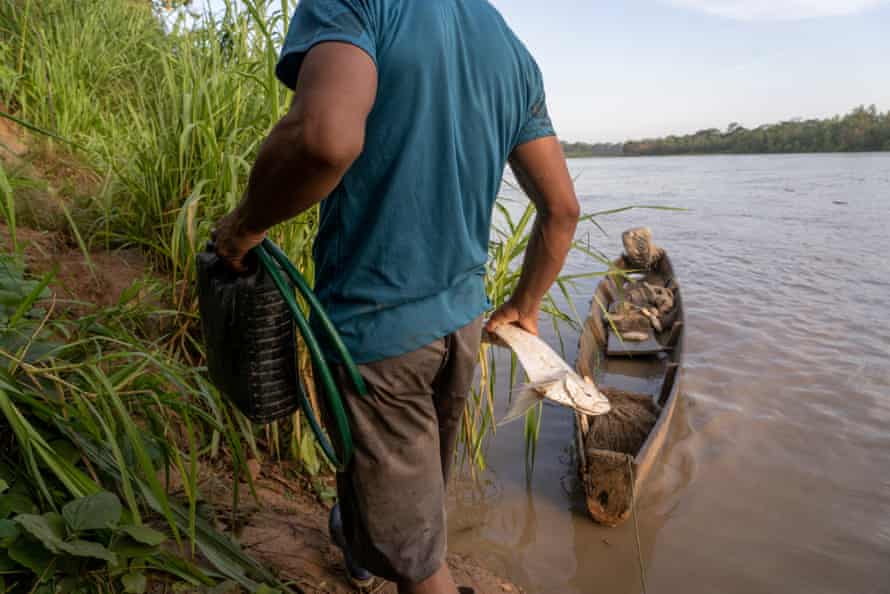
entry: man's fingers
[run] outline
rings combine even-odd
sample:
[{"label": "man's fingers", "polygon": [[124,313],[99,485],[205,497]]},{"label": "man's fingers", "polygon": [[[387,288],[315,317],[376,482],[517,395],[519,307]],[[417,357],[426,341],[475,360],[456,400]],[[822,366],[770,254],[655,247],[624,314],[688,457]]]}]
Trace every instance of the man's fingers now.
[{"label": "man's fingers", "polygon": [[220,257],[229,269],[235,272],[240,273],[246,272],[246,268],[244,264],[244,257],[228,257],[220,254]]},{"label": "man's fingers", "polygon": [[539,334],[538,325],[536,320],[522,319],[518,321],[519,326],[524,330],[536,336]]},{"label": "man's fingers", "polygon": [[494,313],[488,321],[485,328],[488,332],[492,332],[502,325],[516,320],[518,316],[512,316],[503,310],[500,309],[494,312]]}]

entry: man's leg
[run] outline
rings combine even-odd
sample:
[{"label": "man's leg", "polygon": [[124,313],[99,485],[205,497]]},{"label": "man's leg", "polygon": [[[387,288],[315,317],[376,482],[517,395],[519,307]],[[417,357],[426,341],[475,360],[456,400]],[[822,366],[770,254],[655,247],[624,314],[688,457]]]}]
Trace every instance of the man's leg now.
[{"label": "man's leg", "polygon": [[446,487],[449,479],[462,418],[475,377],[478,361],[483,322],[484,318],[480,317],[444,339],[447,351],[445,363],[434,384],[436,410],[439,427],[440,457],[444,480]]},{"label": "man's leg", "polygon": [[374,574],[399,583],[400,593],[453,594],[457,591],[444,560],[447,532],[445,524],[445,484],[449,473],[461,417],[473,379],[481,331],[481,319],[451,335],[406,355],[359,366],[370,393],[364,398],[353,394],[341,369],[340,384],[343,388],[356,448],[355,458],[347,472],[337,475],[346,544],[357,562]]},{"label": "man's leg", "polygon": [[[481,337],[482,317],[445,338],[446,354],[444,364],[434,383],[435,403],[439,428],[440,458],[444,483],[447,487],[461,421],[475,374]],[[399,594],[455,594],[457,590],[447,565],[444,561],[438,571],[425,581],[414,584],[399,584]]]},{"label": "man's leg", "polygon": [[355,455],[347,471],[338,475],[338,491],[345,544],[356,563],[380,577],[399,583],[422,583],[430,579],[435,584],[445,556],[444,484],[439,456],[440,448],[433,384],[444,364],[446,356],[445,338],[417,350],[397,357],[358,366],[370,393],[364,397],[355,394],[342,368],[338,369],[339,383],[342,389],[355,445]]},{"label": "man's leg", "polygon": [[447,564],[443,562],[439,569],[431,576],[422,582],[418,583],[402,582],[398,584],[398,590],[399,594],[457,594],[458,591]]}]

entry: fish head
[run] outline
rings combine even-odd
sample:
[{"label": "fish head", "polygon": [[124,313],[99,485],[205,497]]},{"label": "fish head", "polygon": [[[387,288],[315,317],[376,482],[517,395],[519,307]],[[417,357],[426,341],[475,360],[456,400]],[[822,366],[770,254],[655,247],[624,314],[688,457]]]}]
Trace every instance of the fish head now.
[{"label": "fish head", "polygon": [[608,413],[612,409],[608,400],[596,387],[592,382],[583,381],[577,374],[567,374],[564,380],[564,388],[571,400],[570,406],[580,412],[594,416]]}]

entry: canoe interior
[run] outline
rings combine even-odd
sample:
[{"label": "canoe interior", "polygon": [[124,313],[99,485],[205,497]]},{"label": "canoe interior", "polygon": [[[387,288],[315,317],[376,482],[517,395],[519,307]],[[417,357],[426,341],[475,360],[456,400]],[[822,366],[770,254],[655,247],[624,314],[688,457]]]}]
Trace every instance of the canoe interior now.
[{"label": "canoe interior", "polygon": [[[588,420],[584,415],[576,414],[576,443],[579,454],[579,471],[585,490],[589,512],[594,520],[608,526],[616,526],[628,518],[632,507],[632,496],[638,496],[664,445],[678,397],[682,365],[684,320],[681,295],[667,254],[654,280],[675,289],[675,306],[670,315],[671,322],[664,332],[654,333],[651,340],[640,343],[621,342],[604,321],[603,313],[616,298],[615,280],[607,276],[598,286],[579,346],[579,355],[576,365],[579,374],[592,378],[599,388],[611,388],[648,395],[659,407],[656,423],[638,452],[633,455],[606,450],[593,450],[585,448]],[[624,262],[617,260],[614,265],[620,269]]]}]

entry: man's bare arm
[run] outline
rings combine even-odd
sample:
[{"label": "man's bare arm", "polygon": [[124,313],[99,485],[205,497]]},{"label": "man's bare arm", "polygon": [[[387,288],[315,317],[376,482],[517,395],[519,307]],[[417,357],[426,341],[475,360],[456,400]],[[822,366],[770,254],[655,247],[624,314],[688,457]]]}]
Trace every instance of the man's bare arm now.
[{"label": "man's bare arm", "polygon": [[538,334],[538,315],[544,297],[559,274],[572,243],[580,212],[579,205],[560,144],[556,137],[546,137],[526,143],[516,148],[510,156],[509,163],[520,186],[536,206],[537,214],[527,248],[519,281],[511,298],[491,316],[487,326],[489,332],[504,323],[514,323],[531,332]]},{"label": "man's bare arm", "polygon": [[247,252],[261,241],[268,229],[301,213],[325,198],[332,192],[363,149],[366,121],[376,96],[377,74],[375,65],[367,54],[353,45],[335,42],[321,43],[310,50],[303,61],[293,101],[289,111],[275,126],[262,144],[251,172],[246,193],[240,204],[216,225],[215,236],[217,253],[226,259],[235,270],[243,270],[243,259]]}]

